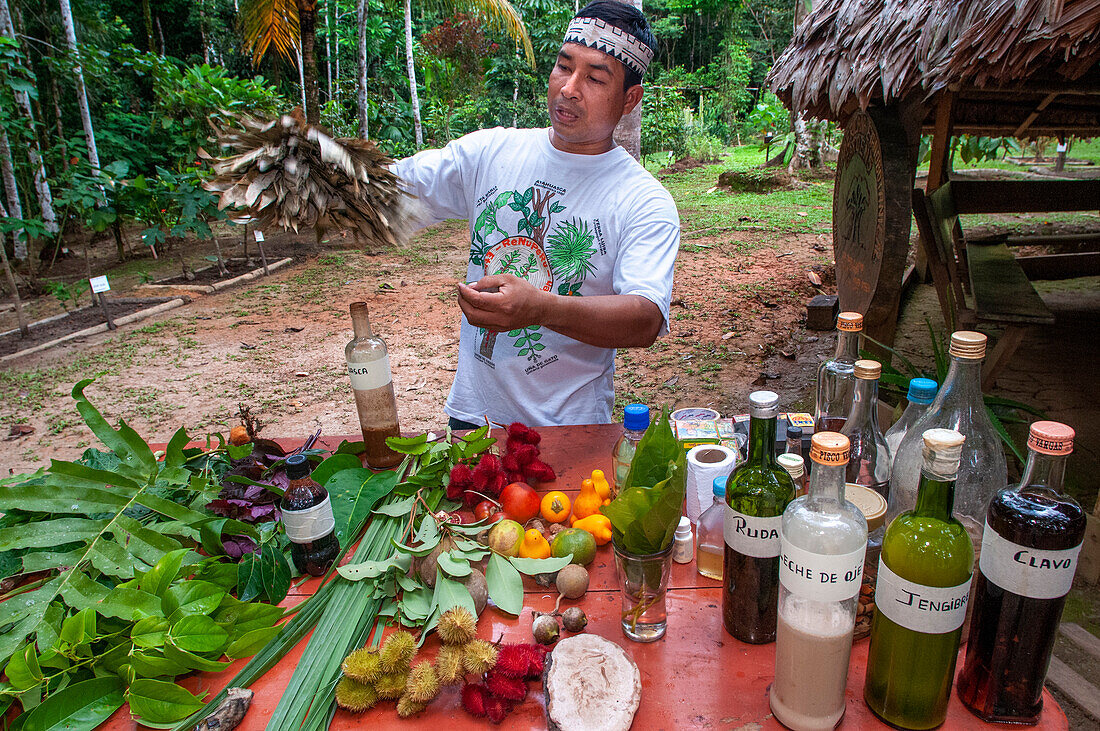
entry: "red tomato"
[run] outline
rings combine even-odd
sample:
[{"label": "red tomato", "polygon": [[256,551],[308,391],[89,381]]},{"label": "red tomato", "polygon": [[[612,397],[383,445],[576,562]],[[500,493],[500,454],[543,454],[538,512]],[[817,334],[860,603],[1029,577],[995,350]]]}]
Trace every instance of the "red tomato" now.
[{"label": "red tomato", "polygon": [[540,500],[537,493],[531,486],[521,482],[513,482],[506,486],[501,493],[500,500],[504,512],[507,517],[518,522],[522,525],[539,514]]},{"label": "red tomato", "polygon": [[475,521],[481,521],[491,517],[494,521],[499,520],[504,517],[500,511],[500,507],[492,501],[488,500],[483,500],[476,505],[474,509]]}]

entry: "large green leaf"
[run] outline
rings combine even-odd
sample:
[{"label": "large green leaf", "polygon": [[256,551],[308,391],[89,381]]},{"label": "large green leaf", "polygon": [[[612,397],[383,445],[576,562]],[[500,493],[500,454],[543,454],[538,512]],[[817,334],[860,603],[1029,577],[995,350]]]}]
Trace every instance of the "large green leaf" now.
[{"label": "large green leaf", "polygon": [[142,476],[147,478],[156,473],[156,460],[150,448],[138,435],[123,422],[117,431],[112,428],[84,395],[83,391],[93,380],[85,379],[75,385],[71,396],[77,401],[77,409],[85,422],[95,435],[120,458],[125,468],[134,476]]},{"label": "large green leaf", "polygon": [[340,471],[350,469],[358,469],[363,467],[362,461],[355,455],[343,453],[337,453],[325,459],[312,470],[311,478],[319,484],[324,486],[332,475]]},{"label": "large green leaf", "polygon": [[273,603],[278,603],[282,601],[289,591],[291,576],[291,570],[282,552],[278,550],[270,543],[266,543],[261,546],[260,559],[260,569],[263,586],[269,600]]},{"label": "large green leaf", "polygon": [[[329,493],[336,526],[336,534],[341,546],[346,546],[358,535],[370,514],[379,501],[392,492],[399,479],[397,473],[390,471],[375,473],[361,466],[336,472],[323,484]],[[342,457],[350,457],[353,461],[358,459],[347,455],[336,455]]]},{"label": "large green leaf", "polygon": [[210,617],[203,615],[186,615],[173,624],[168,634],[168,640],[181,649],[193,652],[217,652],[223,650],[229,642],[229,634]]},{"label": "large green leaf", "polygon": [[131,631],[131,639],[135,646],[152,649],[163,646],[171,623],[167,619],[159,617],[148,617],[140,620],[134,625]]},{"label": "large green leaf", "polygon": [[172,619],[174,615],[209,615],[217,609],[226,593],[222,588],[209,582],[192,580],[180,582],[170,587],[163,598],[163,610],[165,615]]},{"label": "large green leaf", "polygon": [[505,557],[495,553],[489,557],[486,576],[489,596],[500,610],[517,616],[522,611],[523,601],[523,588],[521,575],[518,571]]},{"label": "large green leaf", "polygon": [[161,598],[165,597],[169,588],[178,576],[183,565],[184,559],[189,549],[178,549],[164,555],[141,579],[139,585],[142,590]]},{"label": "large green leaf", "polygon": [[238,659],[251,656],[266,646],[268,642],[278,634],[279,627],[273,626],[265,628],[253,630],[242,635],[231,643],[225,650],[226,656],[232,659]]},{"label": "large green leaf", "polygon": [[91,731],[109,718],[124,702],[123,681],[115,676],[107,676],[78,682],[52,694],[25,716],[21,731]]},{"label": "large green leaf", "polygon": [[141,678],[132,684],[125,695],[132,713],[143,721],[159,724],[174,723],[186,717],[204,705],[199,699],[175,683]]},{"label": "large green leaf", "polygon": [[455,606],[461,606],[467,609],[472,615],[476,616],[476,612],[471,595],[464,585],[448,577],[441,572],[437,570],[437,575],[432,602],[433,609],[438,615]]},{"label": "large green leaf", "polygon": [[109,522],[105,520],[92,520],[85,518],[59,518],[51,520],[47,520],[0,529],[0,550],[10,550],[22,548],[48,548],[84,540],[92,540],[100,535]]}]

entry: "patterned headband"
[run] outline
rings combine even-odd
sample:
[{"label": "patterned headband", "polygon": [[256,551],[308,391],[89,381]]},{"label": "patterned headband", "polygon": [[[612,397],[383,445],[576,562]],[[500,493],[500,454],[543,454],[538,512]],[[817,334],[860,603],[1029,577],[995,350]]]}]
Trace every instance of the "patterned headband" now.
[{"label": "patterned headband", "polygon": [[615,58],[634,71],[640,76],[644,76],[646,70],[654,55],[654,51],[633,35],[598,18],[588,17],[575,17],[567,28],[563,43],[577,43],[598,50]]}]

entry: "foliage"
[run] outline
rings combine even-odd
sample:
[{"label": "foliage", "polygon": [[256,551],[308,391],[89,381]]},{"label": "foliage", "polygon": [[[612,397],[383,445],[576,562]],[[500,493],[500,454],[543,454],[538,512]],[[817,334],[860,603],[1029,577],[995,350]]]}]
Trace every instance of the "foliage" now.
[{"label": "foliage", "polygon": [[78,305],[79,298],[89,289],[89,283],[85,280],[80,280],[71,284],[67,284],[59,281],[48,281],[43,284],[48,295],[53,296],[66,312],[68,312],[70,303],[75,309]]},{"label": "foliage", "polygon": [[649,86],[643,100],[641,139],[641,152],[644,158],[657,152],[667,152],[676,157],[682,156],[686,149],[686,131],[684,117],[684,100],[678,89],[658,86]]},{"label": "foliage", "polygon": [[28,573],[49,572],[0,603],[0,662],[6,663],[7,684],[0,691],[7,704],[18,699],[25,714],[15,723],[51,725],[58,719],[92,729],[127,701],[144,725],[174,724],[202,703],[171,680],[192,670],[217,671],[229,666],[218,659],[249,656],[270,639],[283,613],[278,607],[244,603],[228,594],[238,584],[235,567],[224,565],[218,556],[203,557],[195,551],[200,541],[207,548],[223,529],[252,533],[251,526],[214,520],[200,509],[224,464],[223,450],[185,449],[190,437],[181,428],[171,439],[160,463],[146,443],[124,421],[114,430],[82,393],[90,381],[82,381],[72,389],[77,408],[88,427],[111,451],[88,450],[79,462],[52,461],[47,470],[5,482],[0,487],[0,509],[5,513],[0,530],[0,550],[9,569]]},{"label": "foliage", "polygon": [[203,172],[193,167],[178,175],[157,166],[156,177],[139,176],[129,183],[127,199],[136,218],[147,226],[141,233],[144,244],[150,246],[165,243],[169,237],[183,237],[191,233],[205,240],[212,236],[209,222],[223,216],[217,207],[217,198],[201,187]]},{"label": "foliage", "polygon": [[499,46],[486,35],[478,18],[472,15],[459,13],[423,35],[420,39],[420,47],[427,53],[449,62],[454,79],[453,84],[458,87],[480,86],[489,58],[498,51]]},{"label": "foliage", "polygon": [[762,136],[770,131],[777,139],[790,132],[790,114],[775,95],[768,92],[749,114],[746,120],[746,128],[753,134]]},{"label": "foliage", "polygon": [[686,142],[686,151],[689,156],[703,162],[715,162],[719,160],[724,145],[721,140],[709,134],[700,132],[694,132],[688,135]]}]

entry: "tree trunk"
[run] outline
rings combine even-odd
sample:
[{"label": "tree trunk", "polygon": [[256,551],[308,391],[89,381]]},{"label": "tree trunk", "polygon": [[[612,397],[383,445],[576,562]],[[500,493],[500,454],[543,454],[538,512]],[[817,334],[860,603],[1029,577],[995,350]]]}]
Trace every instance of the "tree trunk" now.
[{"label": "tree trunk", "polygon": [[411,0],[404,0],[405,45],[407,74],[410,87],[410,99],[413,113],[415,134],[415,141],[418,148],[423,145],[423,135],[414,61],[412,27]]},{"label": "tree trunk", "polygon": [[306,92],[306,86],[304,66],[304,60],[301,48],[297,48],[297,66],[300,84],[300,96],[301,106],[304,113],[308,114],[308,106]]},{"label": "tree trunk", "polygon": [[316,55],[316,26],[317,4],[316,0],[298,0],[300,35],[302,54],[302,72],[304,84],[307,123],[318,124],[320,120],[320,110]]},{"label": "tree trunk", "polygon": [[[36,137],[33,133],[36,125],[28,94],[22,90],[14,93],[18,105],[32,133],[32,137],[27,147],[27,155],[30,162],[42,220],[47,233],[55,235],[59,230],[53,206],[52,196]],[[12,21],[8,0],[0,0],[0,34],[15,40],[17,46],[21,46],[16,35]]]},{"label": "tree trunk", "polygon": [[146,37],[147,48],[150,53],[156,53],[153,25],[150,0],[142,0],[142,11]]},{"label": "tree trunk", "polygon": [[[29,334],[29,328],[18,291],[18,285],[11,267],[6,250],[6,246],[2,232],[0,232],[0,258],[2,262],[9,285],[12,289],[14,306],[16,310],[18,326],[22,337],[27,337]],[[0,216],[7,217],[7,214],[2,204],[0,204]]]},{"label": "tree trunk", "polygon": [[[613,134],[613,139],[637,160],[641,157],[641,145],[640,141],[641,131],[642,103],[640,102],[631,113],[622,117]],[[642,0],[618,0],[625,4],[632,5],[640,11],[642,7]]]},{"label": "tree trunk", "polygon": [[[788,173],[800,169],[807,169],[817,167],[814,162],[815,157],[820,158],[819,149],[816,154],[813,149],[814,143],[806,116],[802,110],[792,108],[791,115],[791,129],[794,135],[794,149],[788,167]],[[813,0],[794,0],[793,27],[795,31],[812,9]]]},{"label": "tree trunk", "polygon": [[325,25],[326,79],[327,101],[333,100],[332,72],[332,39],[330,3],[326,0],[323,6],[323,12],[325,20]]},{"label": "tree trunk", "polygon": [[367,41],[367,33],[366,28],[368,8],[368,0],[357,0],[356,7],[357,39],[357,93],[359,132],[362,139],[369,139],[368,74]]},{"label": "tree trunk", "polygon": [[79,49],[77,43],[71,8],[70,0],[59,0],[62,23],[70,52],[73,58],[73,71],[79,108],[88,151],[89,161],[94,171],[99,172],[100,164],[87,96]]},{"label": "tree trunk", "polygon": [[[14,166],[9,139],[6,132],[0,129],[0,174],[2,174],[8,207],[13,218],[22,219],[23,215],[18,190],[18,185],[15,175]],[[13,240],[13,248],[15,259],[19,261],[27,260],[28,254],[28,247],[26,237],[15,234]]]},{"label": "tree trunk", "polygon": [[203,54],[204,64],[209,66],[211,62],[211,55],[206,32],[205,9],[205,0],[199,0],[199,23],[200,37],[203,49]]}]

